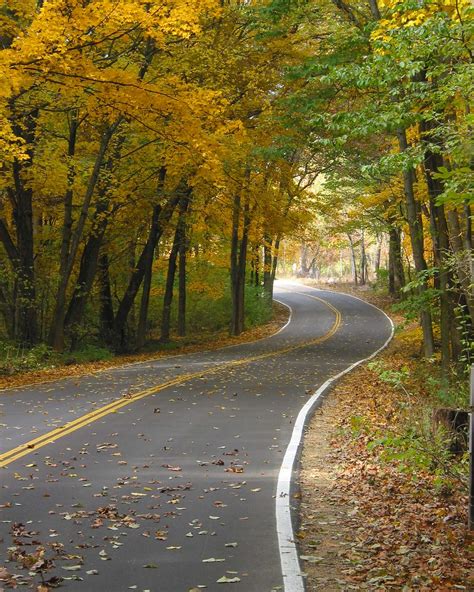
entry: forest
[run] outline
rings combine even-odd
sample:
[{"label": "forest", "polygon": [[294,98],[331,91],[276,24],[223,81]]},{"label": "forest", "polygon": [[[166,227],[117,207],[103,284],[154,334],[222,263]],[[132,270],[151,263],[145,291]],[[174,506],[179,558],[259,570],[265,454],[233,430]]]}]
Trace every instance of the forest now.
[{"label": "forest", "polygon": [[[401,302],[408,317],[419,319],[427,358],[439,350],[444,370],[471,362],[474,300],[472,289],[472,6],[468,0],[391,0],[360,2],[338,0],[180,1],[103,0],[7,0],[1,8],[0,148],[2,157],[0,191],[0,289],[1,337],[4,350],[74,351],[91,345],[117,352],[139,350],[152,335],[164,344],[174,335],[226,328],[235,336],[247,325],[267,320],[282,244],[294,269],[298,244],[319,243],[335,260],[350,240],[355,278],[365,283],[367,264],[364,241],[380,244],[374,279]],[[380,262],[382,244],[388,255]]]}]

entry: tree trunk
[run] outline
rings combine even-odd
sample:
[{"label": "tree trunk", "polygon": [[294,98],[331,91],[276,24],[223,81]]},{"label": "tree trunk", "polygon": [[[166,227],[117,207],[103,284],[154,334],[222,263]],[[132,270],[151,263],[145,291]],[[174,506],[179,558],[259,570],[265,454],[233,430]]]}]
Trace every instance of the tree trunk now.
[{"label": "tree trunk", "polygon": [[360,274],[360,284],[365,285],[367,281],[367,259],[365,247],[365,236],[362,230],[361,240],[361,244],[360,249],[361,253]]},{"label": "tree trunk", "polygon": [[241,196],[239,191],[234,197],[233,205],[232,218],[231,250],[230,257],[231,294],[232,302],[230,333],[232,335],[239,335],[239,299],[240,291],[238,283],[239,279],[238,268],[239,236],[241,201]]},{"label": "tree trunk", "polygon": [[[246,264],[248,244],[248,238],[250,226],[250,206],[247,198],[243,208],[241,206],[241,197],[239,192],[234,198],[232,221],[231,250],[231,293],[232,303],[230,333],[232,335],[238,335],[244,330],[245,320],[245,292]],[[243,212],[242,236],[239,241],[240,218]]]},{"label": "tree trunk", "polygon": [[146,256],[145,267],[141,300],[140,305],[139,320],[137,330],[136,344],[138,349],[141,349],[145,344],[147,332],[148,316],[152,278],[153,266],[153,262],[155,255],[155,249],[149,249]]},{"label": "tree trunk", "polygon": [[[38,114],[38,109],[23,118],[22,124],[14,123],[13,128],[15,135],[22,138],[28,147],[27,152],[29,159],[23,163],[17,160],[13,161],[13,171],[14,189],[9,189],[9,194],[12,204],[13,216],[16,234],[15,261],[11,262],[16,274],[17,292],[15,300],[15,336],[23,345],[30,346],[38,341],[38,330],[36,300],[36,285],[34,265],[34,246],[32,189],[25,184],[25,179],[29,168],[33,165],[34,151],[33,145],[35,140]],[[5,244],[8,254],[9,250]]]},{"label": "tree trunk", "polygon": [[255,256],[254,260],[255,270],[254,285],[257,287],[261,286],[260,285],[260,246],[255,247]]},{"label": "tree trunk", "polygon": [[239,278],[239,288],[240,292],[239,297],[239,311],[238,315],[239,321],[239,335],[245,328],[245,289],[246,267],[248,244],[248,240],[250,225],[249,204],[247,200],[244,206],[243,213],[244,217],[243,222],[242,238],[240,243],[239,260],[238,270]]},{"label": "tree trunk", "polygon": [[350,245],[351,259],[351,265],[353,277],[353,282],[355,286],[358,286],[358,281],[357,264],[354,244],[352,238],[350,234],[347,234]]},{"label": "tree trunk", "polygon": [[148,239],[144,248],[131,275],[127,288],[117,311],[114,324],[114,338],[116,345],[120,348],[125,345],[125,338],[124,331],[130,309],[139,290],[145,274],[146,263],[149,250],[154,250],[180,199],[179,194],[174,193],[163,206],[158,204],[154,207]]},{"label": "tree trunk", "polygon": [[450,208],[447,213],[448,224],[451,248],[455,256],[456,266],[456,272],[463,294],[465,298],[471,320],[474,320],[474,299],[473,288],[471,278],[471,261],[470,252],[465,250],[463,242],[463,236],[459,218],[458,211]]},{"label": "tree trunk", "polygon": [[264,274],[263,285],[265,293],[270,297],[272,292],[272,241],[271,236],[265,235],[264,240]]},{"label": "tree trunk", "polygon": [[172,248],[169,256],[165,292],[163,301],[163,305],[160,342],[168,342],[170,337],[171,308],[173,296],[174,283],[176,268],[176,263],[179,249],[180,235],[179,225],[178,223],[175,233]]},{"label": "tree trunk", "polygon": [[64,199],[64,207],[62,236],[60,254],[59,285],[56,296],[55,305],[48,341],[53,348],[58,351],[62,351],[64,347],[64,319],[66,303],[66,294],[68,279],[66,272],[69,256],[72,235],[73,215],[73,184],[75,177],[75,169],[71,161],[75,154],[77,135],[79,125],[77,112],[73,114],[69,124],[68,153],[68,166],[67,187]]},{"label": "tree trunk", "polygon": [[377,248],[374,263],[374,271],[375,277],[377,280],[379,272],[381,261],[381,253],[382,249],[383,235],[381,235],[377,237]]},{"label": "tree trunk", "polygon": [[[111,213],[109,208],[110,202],[108,195],[109,185],[105,184],[101,189],[97,201],[92,223],[92,228],[82,254],[78,277],[64,320],[59,319],[58,325],[52,327],[54,337],[56,341],[56,349],[60,346],[60,335],[64,339],[64,329],[72,330],[72,338],[74,342],[74,331],[81,324],[86,306],[97,272],[100,251],[108,224]],[[114,161],[118,160],[120,147],[118,147],[114,155],[110,157],[106,167],[108,171],[112,170]]]},{"label": "tree trunk", "polygon": [[[443,163],[441,155],[428,148],[426,148],[424,158],[424,172],[429,195],[430,215],[432,219],[431,229],[432,233],[432,240],[435,252],[435,260],[439,269],[440,309],[441,355],[441,363],[444,373],[448,372],[451,359],[451,331],[454,319],[454,312],[449,294],[450,274],[448,266],[449,248],[449,236],[444,207],[437,204],[437,199],[443,191],[442,182],[435,177]],[[434,124],[422,121],[419,126],[422,137],[431,140],[434,128]]]},{"label": "tree trunk", "polygon": [[179,254],[178,297],[178,320],[177,324],[178,334],[181,337],[185,336],[186,332],[186,298],[187,294],[186,277],[186,269],[188,245],[188,225],[186,219],[186,217],[189,212],[189,199],[188,199],[181,210],[178,222],[179,230]]},{"label": "tree trunk", "polygon": [[280,247],[281,237],[277,236],[274,246],[272,263],[271,280],[270,291],[269,296],[271,302],[273,299],[274,283],[276,276],[276,272],[278,264],[279,251]]},{"label": "tree trunk", "polygon": [[186,270],[185,263],[181,266],[182,261],[181,256],[186,253],[186,232],[185,228],[186,222],[185,218],[189,206],[190,198],[190,191],[180,198],[179,211],[173,243],[168,262],[168,268],[164,298],[160,340],[165,342],[169,340],[170,334],[171,307],[172,303],[175,277],[177,266],[178,255],[180,260],[179,279],[179,297],[178,310],[182,307],[181,328],[184,336],[185,326],[185,292],[186,288],[185,277]]},{"label": "tree trunk", "polygon": [[[72,199],[72,189],[68,188],[65,198],[65,207],[60,269],[60,282],[57,290],[56,301],[49,336],[49,343],[60,352],[64,346],[64,330],[66,325],[70,326],[76,322],[76,318],[80,316],[83,304],[78,305],[76,301],[70,303],[66,315],[64,314],[68,284],[75,264],[88,214],[92,198],[99,180],[105,157],[111,138],[121,122],[121,118],[118,118],[113,125],[109,126],[102,135],[101,142],[88,183],[75,229],[72,232],[72,212],[69,211],[73,204],[68,202]],[[87,246],[86,244],[81,260],[82,281],[87,275],[87,271],[82,268],[82,263],[89,265],[88,257],[92,257],[92,253],[88,252],[86,259],[84,256]],[[97,266],[98,248],[90,265],[94,272]],[[103,209],[104,195],[97,205],[96,212]],[[80,285],[78,281],[74,294],[77,296]],[[92,251],[91,244],[88,251]],[[70,145],[72,139],[70,134]]]},{"label": "tree trunk", "polygon": [[[424,253],[423,227],[418,204],[415,198],[414,187],[414,172],[412,168],[407,168],[403,173],[404,190],[405,194],[407,214],[407,219],[409,227],[411,243],[416,272],[421,273],[427,269]],[[423,339],[424,355],[428,357],[432,356],[434,352],[434,343],[431,314],[429,310],[422,310],[420,313],[420,322],[423,333]],[[408,148],[408,143],[406,135],[406,130],[400,128],[397,132],[397,137],[401,153],[405,152]],[[427,289],[427,285],[424,281],[418,290],[421,296]]]},{"label": "tree trunk", "polygon": [[389,230],[389,293],[395,297],[399,297],[401,293],[401,290],[405,284],[405,277],[403,263],[401,241],[401,230],[397,227],[392,225]]},{"label": "tree trunk", "polygon": [[109,263],[109,259],[107,253],[103,251],[99,259],[99,272],[98,276],[99,280],[100,308],[100,320],[101,336],[105,343],[110,343],[113,329],[114,315],[111,288],[110,284]]}]

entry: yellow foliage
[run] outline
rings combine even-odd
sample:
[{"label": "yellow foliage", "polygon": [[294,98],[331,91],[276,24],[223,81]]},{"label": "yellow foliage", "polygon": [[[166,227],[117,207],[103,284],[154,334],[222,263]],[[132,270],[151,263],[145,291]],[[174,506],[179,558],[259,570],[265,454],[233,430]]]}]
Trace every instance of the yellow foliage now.
[{"label": "yellow foliage", "polygon": [[422,25],[436,14],[442,12],[447,14],[453,21],[459,21],[462,16],[468,9],[473,7],[470,0],[431,0],[421,3],[415,8],[407,9],[405,0],[380,0],[379,5],[384,16],[377,24],[376,28],[372,34],[372,39],[379,39],[387,42],[391,41],[390,32],[403,27],[417,26]]}]

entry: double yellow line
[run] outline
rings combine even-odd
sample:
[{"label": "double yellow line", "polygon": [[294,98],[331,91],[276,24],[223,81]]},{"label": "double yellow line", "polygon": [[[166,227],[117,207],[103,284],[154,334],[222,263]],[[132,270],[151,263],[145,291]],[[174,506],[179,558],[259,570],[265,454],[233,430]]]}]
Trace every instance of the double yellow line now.
[{"label": "double yellow line", "polygon": [[323,303],[335,314],[335,320],[330,330],[322,336],[313,340],[278,350],[220,364],[210,369],[182,375],[159,385],[129,396],[125,396],[95,410],[83,415],[78,418],[6,452],[0,454],[0,468],[5,467],[11,463],[59,439],[108,415],[116,412],[120,409],[137,401],[173,386],[179,385],[192,379],[214,374],[230,367],[235,367],[286,353],[323,342],[333,336],[340,327],[342,319],[341,313],[331,304],[320,298],[305,293],[291,292],[303,295]]}]

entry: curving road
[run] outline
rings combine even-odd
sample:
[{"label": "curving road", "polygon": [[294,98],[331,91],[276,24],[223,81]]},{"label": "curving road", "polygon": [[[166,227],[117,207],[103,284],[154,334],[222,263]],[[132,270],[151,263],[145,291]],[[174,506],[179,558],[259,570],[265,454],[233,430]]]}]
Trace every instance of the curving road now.
[{"label": "curving road", "polygon": [[[327,380],[381,348],[391,335],[391,323],[381,311],[359,300],[343,294],[277,282],[274,296],[292,309],[290,321],[278,334],[258,342],[109,369],[92,375],[0,392],[0,538],[5,559],[8,547],[18,546],[30,554],[38,544],[46,545],[48,558],[63,546],[45,577],[60,576],[67,591],[114,592],[131,590],[159,592],[217,591],[226,583],[243,592],[303,591],[296,552],[285,515],[294,509],[295,497],[284,492],[284,466],[289,475],[299,442],[295,421],[303,405],[315,403],[314,391]],[[27,579],[29,571],[19,569],[16,562],[6,562],[8,572]]]}]

